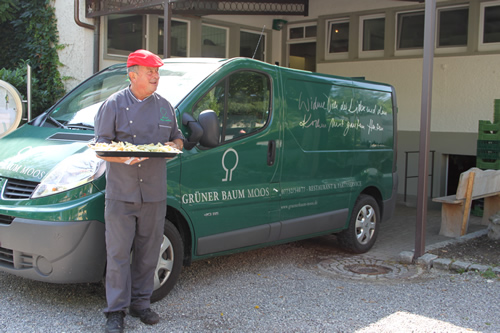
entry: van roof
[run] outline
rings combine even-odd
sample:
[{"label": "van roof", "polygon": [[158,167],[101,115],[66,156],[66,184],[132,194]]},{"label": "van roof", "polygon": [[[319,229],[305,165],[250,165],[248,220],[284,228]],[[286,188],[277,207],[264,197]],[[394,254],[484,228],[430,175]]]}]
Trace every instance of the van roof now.
[{"label": "van roof", "polygon": [[[279,66],[267,63],[259,60],[244,57],[224,58],[193,57],[191,58],[167,58],[163,59],[164,63],[198,63],[215,64],[219,63],[221,67],[229,63],[242,62],[247,62],[257,63],[261,66],[272,68],[280,68],[278,69],[289,73],[306,74],[312,74],[319,77],[328,78],[338,80],[348,80],[355,87],[362,87],[367,88],[367,85],[374,89],[391,91],[393,88],[390,84],[367,80],[363,77],[348,77],[309,71]],[[112,65],[113,68],[125,66],[124,62],[123,64]]]}]

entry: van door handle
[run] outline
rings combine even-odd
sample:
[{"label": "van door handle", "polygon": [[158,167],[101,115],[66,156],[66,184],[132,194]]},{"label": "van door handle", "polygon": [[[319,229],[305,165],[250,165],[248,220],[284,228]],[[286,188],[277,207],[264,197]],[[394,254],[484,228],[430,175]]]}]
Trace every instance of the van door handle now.
[{"label": "van door handle", "polygon": [[270,140],[268,143],[267,162],[268,165],[271,166],[273,165],[275,161],[276,147],[276,141],[274,140]]}]

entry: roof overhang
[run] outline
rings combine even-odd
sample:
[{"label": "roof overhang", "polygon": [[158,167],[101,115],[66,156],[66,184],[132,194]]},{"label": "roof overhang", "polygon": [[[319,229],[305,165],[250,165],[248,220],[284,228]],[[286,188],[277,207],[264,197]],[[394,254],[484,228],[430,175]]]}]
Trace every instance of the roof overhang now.
[{"label": "roof overhang", "polygon": [[113,14],[155,14],[164,15],[164,4],[170,4],[171,8],[173,14],[201,16],[210,15],[298,15],[307,16],[309,0],[274,0],[270,1],[260,0],[247,1],[239,0],[228,0],[224,1],[210,0],[86,0],[86,17],[89,18]]}]

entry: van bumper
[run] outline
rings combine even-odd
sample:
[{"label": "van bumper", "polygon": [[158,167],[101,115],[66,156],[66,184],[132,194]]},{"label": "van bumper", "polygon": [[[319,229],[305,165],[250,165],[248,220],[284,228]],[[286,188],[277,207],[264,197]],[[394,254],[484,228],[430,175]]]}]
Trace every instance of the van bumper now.
[{"label": "van bumper", "polygon": [[19,218],[15,218],[10,224],[0,224],[0,271],[35,280],[53,283],[72,283],[95,282],[101,281],[104,275],[106,257],[104,223],[96,221],[60,222],[51,222]]}]

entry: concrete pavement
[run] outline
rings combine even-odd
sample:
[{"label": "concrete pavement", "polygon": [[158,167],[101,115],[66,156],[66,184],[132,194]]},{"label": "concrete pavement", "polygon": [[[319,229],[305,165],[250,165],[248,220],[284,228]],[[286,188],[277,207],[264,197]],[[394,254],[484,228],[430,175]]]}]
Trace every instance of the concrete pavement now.
[{"label": "concrete pavement", "polygon": [[[383,260],[399,260],[400,253],[404,251],[414,251],[415,246],[417,209],[413,203],[406,203],[402,201],[398,201],[394,215],[391,219],[381,224],[377,241],[374,246],[368,253],[371,256]],[[429,204],[426,222],[426,234],[425,239],[426,251],[439,247],[451,242],[458,241],[459,239],[439,235],[441,220],[441,206]],[[473,216],[471,213],[468,230],[466,235],[472,236],[480,234],[481,230],[485,230],[487,226],[481,224],[481,217]]]}]

